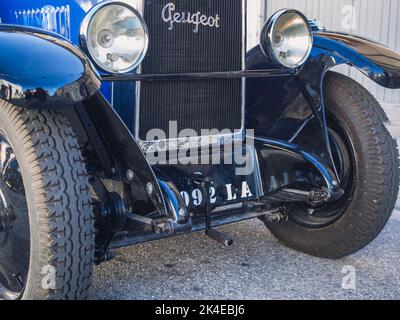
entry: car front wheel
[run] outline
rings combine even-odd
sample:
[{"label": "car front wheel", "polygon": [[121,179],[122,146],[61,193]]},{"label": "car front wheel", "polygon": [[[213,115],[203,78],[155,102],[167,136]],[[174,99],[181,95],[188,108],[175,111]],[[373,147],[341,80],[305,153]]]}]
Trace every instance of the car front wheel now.
[{"label": "car front wheel", "polygon": [[314,256],[337,259],[354,253],[368,245],[382,230],[390,217],[395,205],[398,193],[399,179],[399,170],[398,153],[396,141],[392,138],[385,125],[388,120],[380,105],[369,92],[353,80],[345,76],[330,71],[325,78],[325,98],[327,113],[327,121],[334,161],[339,173],[342,187],[344,194],[340,199],[328,205],[315,209],[302,205],[297,204],[288,207],[289,219],[287,223],[279,224],[265,223],[273,235],[287,246]]},{"label": "car front wheel", "polygon": [[59,114],[49,111],[28,110],[16,107],[0,99],[0,299],[79,299],[86,298],[91,278],[94,249],[94,220],[90,202],[89,184],[85,167],[77,141],[66,118]]}]

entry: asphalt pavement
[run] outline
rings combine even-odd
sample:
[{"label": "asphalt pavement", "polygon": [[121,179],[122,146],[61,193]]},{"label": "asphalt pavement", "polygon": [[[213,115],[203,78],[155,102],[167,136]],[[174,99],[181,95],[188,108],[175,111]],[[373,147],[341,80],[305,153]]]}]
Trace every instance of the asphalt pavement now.
[{"label": "asphalt pavement", "polygon": [[[337,261],[315,258],[284,247],[273,237],[262,223],[257,220],[249,221],[220,228],[234,238],[235,243],[231,248],[226,248],[208,238],[201,232],[119,250],[116,258],[95,268],[90,299],[208,299],[212,300],[225,299],[400,299],[400,201],[391,219],[384,230],[372,244],[358,253]],[[394,136],[400,138],[400,118],[400,106],[388,106],[386,109],[392,121],[389,125]]]}]

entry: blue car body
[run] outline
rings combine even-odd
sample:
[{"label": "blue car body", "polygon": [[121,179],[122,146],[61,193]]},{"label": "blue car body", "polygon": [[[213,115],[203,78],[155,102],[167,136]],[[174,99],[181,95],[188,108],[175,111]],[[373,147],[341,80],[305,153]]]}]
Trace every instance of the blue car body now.
[{"label": "blue car body", "polygon": [[[2,23],[39,28],[58,34],[79,47],[79,38],[80,26],[86,14],[91,8],[103,0],[14,0],[12,1],[1,1],[0,6],[0,18]],[[317,28],[315,38],[314,48],[312,56],[319,56],[322,51],[326,51],[336,58],[335,65],[347,63],[359,69],[379,84],[389,88],[400,88],[399,63],[397,56],[390,57],[390,51],[375,43],[361,38],[343,34],[323,32]],[[125,82],[103,82],[102,87],[103,94],[131,130],[133,131],[135,100],[135,81]],[[271,67],[262,55],[258,46],[248,52],[247,69],[267,69]],[[273,93],[274,105],[281,106],[287,93],[282,93],[281,97],[276,95],[276,88],[281,87],[281,83],[275,87],[274,81],[263,87],[269,88]],[[384,54],[382,55],[388,57],[386,62],[378,61],[372,56],[364,55],[371,48]],[[252,84],[247,95],[247,107],[254,109],[254,105],[251,101],[257,98],[253,97],[254,85]],[[258,52],[260,60],[254,61]],[[277,119],[269,117],[272,123]],[[290,88],[296,91],[295,84]],[[257,79],[251,82],[261,82]]]},{"label": "blue car body", "polygon": [[[125,75],[112,75],[95,69],[88,58],[79,48],[80,25],[89,10],[101,0],[3,0],[0,4],[0,81],[11,84],[2,86],[1,97],[15,104],[28,108],[64,108],[73,110],[72,118],[84,126],[108,178],[127,182],[126,174],[132,167],[136,169],[133,181],[129,180],[133,187],[135,200],[140,203],[138,213],[144,216],[154,211],[154,205],[158,213],[177,212],[184,206],[180,192],[201,167],[179,166],[159,167],[148,164],[137,142],[136,129],[136,85],[141,81],[200,79],[235,78],[246,78],[245,107],[245,129],[254,129],[256,150],[264,159],[260,166],[268,167],[267,173],[261,170],[248,177],[248,183],[254,187],[256,198],[260,198],[293,183],[307,179],[310,170],[322,177],[330,192],[335,193],[335,166],[333,162],[325,119],[323,83],[326,73],[336,65],[347,64],[355,67],[382,86],[390,88],[400,88],[400,55],[374,42],[350,35],[326,31],[314,26],[314,46],[309,58],[303,67],[295,70],[277,69],[262,51],[260,46],[248,48],[246,56],[246,70],[239,72],[197,74],[138,74],[135,70]],[[285,150],[285,162],[294,164],[283,175],[274,175],[274,183],[269,183],[270,179],[262,174],[271,174],[271,167],[279,168],[281,157],[270,158],[271,150]],[[229,184],[229,179],[235,179],[230,168],[208,165],[204,170],[224,185]],[[116,240],[114,247],[157,239],[164,235],[150,233],[130,240],[122,238]],[[175,215],[174,231],[167,236],[188,231],[184,221]],[[236,221],[257,216],[253,213],[241,212]],[[150,181],[156,188],[155,192],[145,192]],[[315,130],[310,133],[303,128],[314,123]],[[299,176],[299,168],[304,168],[304,174]],[[204,228],[201,224],[188,230]]]}]

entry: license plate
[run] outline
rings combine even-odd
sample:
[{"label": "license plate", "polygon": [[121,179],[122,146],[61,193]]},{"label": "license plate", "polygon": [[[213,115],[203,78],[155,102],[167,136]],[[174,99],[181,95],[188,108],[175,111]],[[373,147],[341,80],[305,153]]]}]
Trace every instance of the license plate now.
[{"label": "license plate", "polygon": [[[217,207],[237,203],[246,201],[257,198],[259,196],[257,190],[255,181],[252,181],[247,177],[239,181],[235,179],[232,181],[221,181],[220,179],[212,180],[211,181],[208,193],[208,200],[212,207]],[[202,208],[205,206],[206,197],[205,190],[194,185],[193,186],[183,190],[180,193],[187,207],[192,210]]]},{"label": "license plate", "polygon": [[[209,202],[213,208],[247,201],[261,197],[263,193],[262,181],[260,181],[260,174],[258,165],[249,176],[237,175],[237,168],[234,164],[227,165],[223,164],[213,165],[169,165],[158,166],[158,169],[172,181],[178,189],[188,208],[192,211],[204,211],[206,197],[205,190],[195,182],[194,175],[200,173],[202,176],[207,177],[211,180],[209,191]],[[258,163],[256,160],[254,163]]]}]

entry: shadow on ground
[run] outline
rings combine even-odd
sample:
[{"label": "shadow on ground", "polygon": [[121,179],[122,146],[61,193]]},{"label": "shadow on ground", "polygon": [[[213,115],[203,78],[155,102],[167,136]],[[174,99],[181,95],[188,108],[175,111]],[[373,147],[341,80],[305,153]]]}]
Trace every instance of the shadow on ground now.
[{"label": "shadow on ground", "polygon": [[[260,221],[251,221],[225,227],[221,229],[235,238],[235,245],[228,249],[209,239],[201,233],[188,235],[120,250],[117,258],[96,268],[91,294],[91,299],[308,299],[312,298],[319,299],[331,298],[344,299],[355,298],[400,299],[400,250],[398,249],[400,241],[400,221],[391,220],[384,231],[369,247],[350,257],[337,261],[314,258],[286,248],[275,240]],[[343,277],[342,270],[345,265],[353,265],[357,269],[356,290],[343,290],[341,286]]]}]

